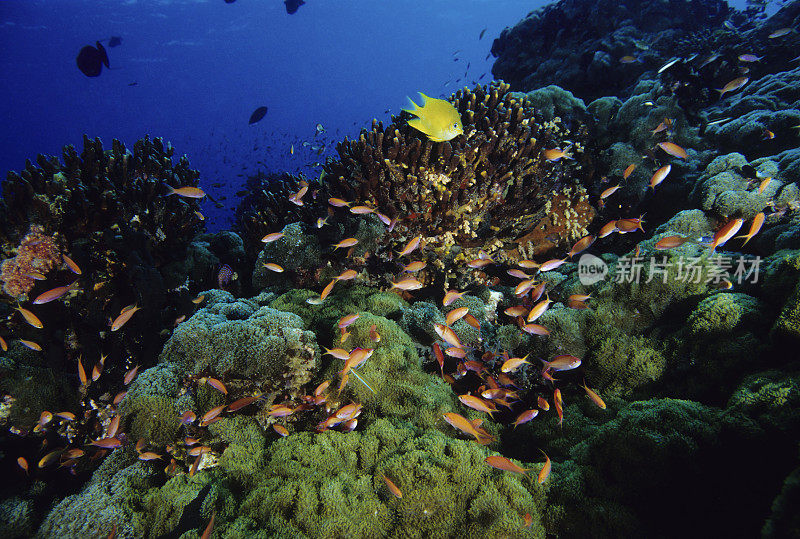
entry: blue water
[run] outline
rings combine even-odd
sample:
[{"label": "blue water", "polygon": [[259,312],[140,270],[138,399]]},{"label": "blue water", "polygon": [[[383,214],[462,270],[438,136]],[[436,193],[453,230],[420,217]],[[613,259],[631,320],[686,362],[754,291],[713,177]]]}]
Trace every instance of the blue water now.
[{"label": "blue water", "polygon": [[[223,210],[206,201],[202,207],[210,231],[228,228],[245,175],[260,170],[314,173],[307,165],[335,154],[335,141],[355,135],[375,117],[383,119],[403,108],[406,96],[421,91],[433,96],[448,94],[474,81],[489,82],[492,58],[485,59],[494,37],[546,2],[517,0],[412,1],[394,2],[310,0],[291,16],[279,0],[200,1],[132,0],[116,2],[11,0],[0,2],[0,71],[5,82],[0,87],[0,114],[4,123],[0,138],[0,170],[19,170],[38,153],[60,155],[63,144],[82,146],[82,135],[99,136],[108,145],[116,137],[129,146],[146,134],[164,137],[201,172],[201,186],[214,197],[227,196]],[[111,67],[96,78],[87,78],[76,67],[75,58],[81,47],[114,35],[122,37],[122,45],[107,49]],[[266,117],[260,123],[248,126],[249,113],[261,105],[270,107]],[[327,144],[323,156],[302,145],[302,141]],[[322,123],[328,131],[315,139],[315,124]]]}]

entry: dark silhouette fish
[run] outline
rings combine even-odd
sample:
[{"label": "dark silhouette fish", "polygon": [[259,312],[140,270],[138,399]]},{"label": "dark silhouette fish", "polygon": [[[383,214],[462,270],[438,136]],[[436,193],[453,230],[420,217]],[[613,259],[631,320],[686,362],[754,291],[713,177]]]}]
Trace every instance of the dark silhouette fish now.
[{"label": "dark silhouette fish", "polygon": [[225,4],[226,3],[230,4],[235,2],[237,0],[225,0]]},{"label": "dark silhouette fish", "polygon": [[302,0],[285,0],[284,2],[286,9],[287,14],[292,14],[296,13],[300,6],[304,5],[306,3]]},{"label": "dark silhouette fish", "polygon": [[122,38],[118,36],[113,36],[109,39],[108,46],[110,47],[114,47],[119,46],[122,42]]},{"label": "dark silhouette fish", "polygon": [[76,63],[80,71],[88,77],[96,77],[100,75],[103,65],[109,68],[109,62],[107,54],[104,47],[98,41],[95,46],[88,45],[83,47],[76,58]]},{"label": "dark silhouette fish", "polygon": [[267,112],[268,108],[265,106],[261,106],[254,110],[249,119],[249,124],[253,124],[263,119]]}]

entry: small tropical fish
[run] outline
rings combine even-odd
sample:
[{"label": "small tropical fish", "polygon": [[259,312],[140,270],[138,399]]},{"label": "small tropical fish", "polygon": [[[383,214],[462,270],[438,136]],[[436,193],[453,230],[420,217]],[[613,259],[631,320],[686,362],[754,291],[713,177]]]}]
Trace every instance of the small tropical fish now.
[{"label": "small tropical fish", "polygon": [[457,321],[464,317],[470,310],[466,307],[461,307],[452,310],[446,314],[446,325],[451,326]]},{"label": "small tropical fish", "polygon": [[341,317],[337,324],[340,329],[344,329],[352,324],[361,317],[359,314],[351,314]]},{"label": "small tropical fish", "polygon": [[474,437],[479,440],[485,437],[475,428],[474,424],[459,414],[453,413],[446,413],[442,416],[450,425],[459,430]]},{"label": "small tropical fish", "polygon": [[3,351],[6,352],[8,351],[8,346],[5,340],[1,335],[0,338],[0,349],[1,347]]},{"label": "small tropical fish", "polygon": [[518,297],[524,296],[527,292],[533,288],[535,284],[535,280],[531,278],[520,282],[515,288],[515,295]]},{"label": "small tropical fish", "polygon": [[30,271],[25,274],[25,275],[35,280],[39,281],[43,281],[47,279],[47,277],[43,274],[39,272],[34,271]]},{"label": "small tropical fish", "polygon": [[651,178],[649,187],[654,190],[657,185],[664,181],[671,170],[671,165],[667,165],[657,169]]},{"label": "small tropical fish", "polygon": [[422,289],[424,286],[421,282],[416,279],[412,277],[408,277],[399,281],[393,282],[391,288],[395,288],[406,291]]},{"label": "small tropical fish", "polygon": [[474,269],[479,269],[487,266],[495,262],[491,259],[486,259],[479,258],[468,261],[466,265]]},{"label": "small tropical fish", "polygon": [[409,126],[422,132],[431,140],[437,142],[444,142],[464,133],[461,117],[453,105],[447,101],[429,97],[420,92],[424,102],[421,107],[408,98],[410,108],[402,109],[418,117],[408,121]]},{"label": "small tropical fish", "polygon": [[321,293],[321,294],[319,299],[323,301],[324,301],[327,296],[329,295],[332,290],[335,283],[336,283],[336,279],[333,279],[328,285],[327,284]]},{"label": "small tropical fish", "polygon": [[208,424],[213,420],[220,416],[226,407],[226,405],[222,405],[211,409],[203,415],[200,422],[200,426],[204,426]]},{"label": "small tropical fish", "polygon": [[230,412],[235,412],[257,401],[261,397],[255,396],[241,398],[228,405],[227,410]]},{"label": "small tropical fish", "polygon": [[214,378],[209,377],[206,381],[207,384],[224,394],[228,393],[227,389],[223,383],[219,380]]},{"label": "small tropical fish", "polygon": [[280,232],[274,232],[276,233],[271,233],[264,236],[261,240],[262,242],[266,243],[270,243],[275,241],[279,239],[284,236],[284,233]]},{"label": "small tropical fish", "polygon": [[619,190],[621,185],[617,184],[615,185],[610,187],[604,190],[600,195],[599,200],[601,204],[604,204],[605,199],[612,195],[613,194],[618,190]]},{"label": "small tropical fish", "polygon": [[549,404],[547,400],[543,397],[539,396],[537,398],[537,405],[540,409],[544,411],[548,411],[549,409]]},{"label": "small tropical fish", "polygon": [[350,280],[354,279],[357,275],[357,271],[350,269],[344,271],[338,276],[335,279],[339,281],[343,281]]},{"label": "small tropical fish", "polygon": [[38,463],[38,468],[43,468],[52,464],[55,463],[65,450],[63,449],[57,449],[50,452],[40,459]]},{"label": "small tropical fish", "polygon": [[126,386],[130,384],[135,378],[138,373],[139,365],[136,365],[134,368],[126,372],[123,381]]},{"label": "small tropical fish", "polygon": [[460,292],[453,290],[448,290],[445,294],[443,301],[443,306],[449,306],[456,300],[464,296],[467,292]]},{"label": "small tropical fish", "polygon": [[196,297],[191,300],[193,304],[199,304],[203,302],[205,298],[205,296],[206,295],[202,294]]},{"label": "small tropical fish", "polygon": [[138,459],[144,461],[158,460],[162,458],[162,455],[159,454],[154,452],[144,452],[139,454]]},{"label": "small tropical fish", "polygon": [[657,72],[657,74],[660,74],[667,70],[677,63],[681,61],[681,58],[674,58],[662,66]]},{"label": "small tropical fish", "polygon": [[427,264],[423,261],[414,261],[403,267],[402,272],[414,273],[421,270],[425,268]]},{"label": "small tropical fish", "polygon": [[585,309],[589,306],[585,302],[592,298],[590,295],[580,294],[572,294],[567,299],[567,306],[574,309]]},{"label": "small tropical fish", "polygon": [[434,328],[436,332],[445,342],[454,347],[459,348],[463,348],[462,344],[456,333],[449,327],[441,324],[434,324]]},{"label": "small tropical fish", "polygon": [[753,62],[757,62],[764,58],[760,57],[753,54],[742,54],[737,57],[740,61],[748,63]]},{"label": "small tropical fish", "polygon": [[330,205],[336,207],[347,207],[352,203],[339,198],[329,198],[328,200]]},{"label": "small tropical fish", "polygon": [[106,436],[109,437],[115,437],[116,434],[119,428],[120,418],[117,414],[112,419],[108,426]]},{"label": "small tropical fish", "polygon": [[[216,514],[216,509],[214,509],[210,520],[199,539],[210,539],[213,532]],[[297,11],[298,8],[305,3],[303,0],[285,0],[286,7],[287,13],[292,14]]]},{"label": "small tropical fish", "polygon": [[545,149],[543,152],[545,159],[552,162],[557,161],[563,158],[567,155],[565,150],[557,149]]},{"label": "small tropical fish", "polygon": [[81,356],[79,356],[77,362],[77,366],[79,378],[81,386],[88,386],[88,379],[83,365],[82,364]]},{"label": "small tropical fish", "polygon": [[20,468],[24,471],[25,471],[26,475],[29,474],[29,466],[27,460],[23,457],[18,457],[17,459],[17,463]]},{"label": "small tropical fish", "polygon": [[19,339],[20,343],[27,347],[28,348],[35,351],[42,351],[42,348],[38,343],[31,341],[23,339]]},{"label": "small tropical fish", "polygon": [[630,55],[624,55],[626,56],[622,56],[619,60],[620,63],[625,64],[630,64],[635,63],[639,60],[634,56]]},{"label": "small tropical fish", "polygon": [[19,306],[15,309],[20,312],[26,322],[32,326],[39,329],[43,328],[43,324],[35,314],[29,310]]},{"label": "small tropical fish", "polygon": [[551,369],[554,371],[562,371],[575,369],[581,365],[581,359],[571,355],[558,355],[550,361],[540,360],[543,364],[543,370]]},{"label": "small tropical fish", "polygon": [[318,218],[316,222],[316,228],[320,229],[321,228],[327,223],[328,218],[327,216],[323,218],[322,217]]},{"label": "small tropical fish", "polygon": [[561,427],[563,423],[563,402],[561,393],[560,389],[556,388],[554,390],[554,404],[559,420],[559,427]]},{"label": "small tropical fish", "polygon": [[276,263],[269,262],[267,263],[263,263],[263,267],[273,272],[280,273],[284,272],[284,268]]},{"label": "small tropical fish", "polygon": [[585,379],[583,385],[588,397],[592,400],[592,402],[600,408],[606,410],[606,404],[598,394],[589,388],[586,384]]},{"label": "small tropical fish", "polygon": [[519,414],[514,422],[513,421],[514,428],[520,424],[526,423],[532,420],[538,415],[539,411],[538,409],[531,409],[523,412]]},{"label": "small tropical fish", "polygon": [[396,498],[401,499],[403,495],[401,490],[387,477],[381,473],[381,477],[389,490]]},{"label": "small tropical fish", "polygon": [[765,215],[763,212],[759,212],[759,213],[755,215],[751,224],[749,231],[746,235],[737,236],[736,239],[745,238],[743,245],[746,245],[749,240],[758,233],[763,225],[765,219]]},{"label": "small tropical fish", "polygon": [[545,455],[546,461],[538,475],[537,480],[539,484],[543,484],[547,479],[551,471],[551,466],[552,466],[551,462],[549,458],[544,451],[539,450]]},{"label": "small tropical fish", "polygon": [[531,292],[531,298],[530,298],[532,302],[538,301],[545,292],[546,284],[547,284],[545,280],[534,287]]},{"label": "small tropical fish", "polygon": [[102,448],[108,449],[112,449],[117,448],[122,446],[122,442],[118,439],[114,437],[107,437],[93,441],[92,441],[90,445]]},{"label": "small tropical fish", "polygon": [[294,147],[293,145],[294,144],[290,145],[290,155],[293,155],[294,153]]},{"label": "small tropical fish", "polygon": [[357,348],[351,351],[340,374],[343,376],[348,374],[352,369],[356,369],[373,355],[374,349]]},{"label": "small tropical fish", "polygon": [[526,320],[529,323],[533,322],[539,318],[549,307],[552,302],[549,297],[544,300],[542,300],[531,308],[531,309]]},{"label": "small tropical fish", "polygon": [[77,280],[69,285],[65,286],[57,287],[41,294],[34,299],[33,304],[44,304],[61,298],[69,291],[77,289]]},{"label": "small tropical fish", "polygon": [[126,310],[125,310],[115,319],[111,325],[111,332],[117,331],[125,325],[137,311],[142,308],[135,306]]},{"label": "small tropical fish", "polygon": [[402,250],[398,252],[398,256],[405,256],[411,253],[416,250],[421,242],[422,236],[417,236],[409,241],[406,245]]},{"label": "small tropical fish", "polygon": [[440,347],[438,343],[434,342],[433,344],[434,354],[436,360],[440,367],[441,376],[444,378],[443,370],[444,358]]},{"label": "small tropical fish", "polygon": [[370,327],[369,333],[370,339],[371,341],[377,343],[381,341],[381,336],[377,329],[377,325],[373,323]]},{"label": "small tropical fish", "polygon": [[641,216],[640,218],[630,218],[620,219],[616,221],[616,226],[619,232],[624,233],[631,232],[638,229],[644,231],[642,224],[644,222]]},{"label": "small tropical fish", "polygon": [[196,420],[196,414],[191,410],[186,410],[179,418],[179,422],[183,425],[188,425],[192,423]]},{"label": "small tropical fish", "polygon": [[515,473],[526,474],[529,469],[523,468],[509,460],[508,458],[499,455],[495,456],[490,456],[485,458],[485,462],[491,466],[498,469]]},{"label": "small tropical fish", "polygon": [[737,233],[741,227],[743,222],[743,218],[736,218],[727,223],[715,233],[714,237],[710,245],[710,249],[712,253],[719,246],[723,245]]},{"label": "small tropical fish", "polygon": [[527,333],[533,335],[546,336],[550,334],[550,331],[545,327],[541,325],[535,324],[525,324],[520,328]]},{"label": "small tropical fish", "polygon": [[503,363],[501,367],[501,372],[506,373],[515,371],[517,368],[523,364],[531,364],[527,359],[528,355],[521,358],[517,357],[513,358],[510,358]]},{"label": "small tropical fish", "polygon": [[526,513],[522,518],[523,518],[523,526],[526,528],[530,528],[532,524],[533,520],[533,518],[531,514],[530,513]]},{"label": "small tropical fish", "polygon": [[656,243],[654,247],[658,250],[663,250],[675,248],[680,246],[688,242],[692,242],[691,238],[676,235],[672,236],[668,236],[663,238]]},{"label": "small tropical fish", "polygon": [[346,248],[351,247],[357,244],[358,240],[355,238],[346,238],[333,246],[335,251],[339,248]]},{"label": "small tropical fish", "polygon": [[624,170],[622,175],[624,180],[628,178],[632,173],[635,169],[637,165],[635,164],[631,164]]},{"label": "small tropical fish", "polygon": [[521,279],[530,279],[531,277],[532,276],[518,269],[509,269],[508,271],[507,269],[507,274],[513,277]]},{"label": "small tropical fish", "polygon": [[603,238],[609,235],[618,230],[617,225],[617,221],[613,220],[605,224],[601,229],[598,234],[598,238]]},{"label": "small tropical fish", "polygon": [[793,31],[793,30],[794,29],[786,27],[788,28],[782,28],[774,31],[767,36],[770,39],[774,39],[788,34]]},{"label": "small tropical fish", "polygon": [[75,420],[76,416],[73,413],[65,411],[63,412],[59,412],[55,414],[58,417],[66,421],[71,421]]},{"label": "small tropical fish", "polygon": [[168,185],[167,186],[169,192],[167,196],[173,195],[177,195],[181,197],[190,198],[201,199],[207,195],[201,188],[189,186],[181,187],[176,189]]},{"label": "small tropical fish", "polygon": [[551,271],[558,268],[566,262],[567,258],[562,259],[552,259],[545,262],[540,265],[539,270],[540,272],[544,272]]},{"label": "small tropical fish", "polygon": [[343,349],[339,348],[330,349],[323,347],[326,351],[323,355],[330,355],[338,359],[345,360],[349,358],[350,352]]},{"label": "small tropical fish", "polygon": [[198,211],[194,211],[195,216],[197,216],[200,221],[204,221],[205,219],[204,215],[202,213]]},{"label": "small tropical fish", "polygon": [[726,93],[733,92],[743,87],[749,81],[749,77],[740,77],[730,81],[722,88],[717,90],[720,94],[720,99]]},{"label": "small tropical fish", "polygon": [[223,264],[218,273],[218,283],[220,288],[223,288],[231,282],[233,278],[233,269],[227,264]]},{"label": "small tropical fish", "polygon": [[461,395],[457,398],[465,405],[475,410],[487,413],[491,416],[495,412],[497,411],[496,407],[490,403],[478,397],[471,395]]},{"label": "small tropical fish", "polygon": [[350,208],[350,212],[357,215],[364,215],[373,213],[375,211],[374,208],[362,205],[357,205],[359,206],[354,206]]},{"label": "small tropical fish", "polygon": [[678,145],[671,142],[661,142],[657,144],[663,151],[672,156],[685,159],[689,156],[688,155],[684,148]]}]

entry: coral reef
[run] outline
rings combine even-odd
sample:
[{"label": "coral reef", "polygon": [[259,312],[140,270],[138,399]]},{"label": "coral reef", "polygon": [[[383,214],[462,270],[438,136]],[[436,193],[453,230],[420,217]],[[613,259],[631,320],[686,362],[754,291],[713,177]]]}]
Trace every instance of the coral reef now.
[{"label": "coral reef", "polygon": [[0,281],[3,281],[3,291],[7,294],[18,299],[26,294],[34,287],[37,274],[46,276],[47,273],[62,262],[61,252],[57,241],[54,237],[46,235],[42,227],[37,225],[32,225],[30,230],[21,241],[16,251],[16,256],[5,260],[0,266]]}]

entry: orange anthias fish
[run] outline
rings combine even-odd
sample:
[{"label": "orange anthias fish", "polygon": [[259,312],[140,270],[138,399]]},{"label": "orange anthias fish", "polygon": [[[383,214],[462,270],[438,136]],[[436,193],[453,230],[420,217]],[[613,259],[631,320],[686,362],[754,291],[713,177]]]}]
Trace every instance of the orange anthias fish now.
[{"label": "orange anthias fish", "polygon": [[587,386],[585,380],[584,381],[583,386],[588,396],[592,402],[600,408],[606,410],[606,404],[599,395]]},{"label": "orange anthias fish", "polygon": [[746,245],[750,239],[758,233],[763,225],[765,219],[765,215],[763,212],[759,212],[753,219],[749,231],[746,235],[737,236],[736,239],[746,238],[742,245]]},{"label": "orange anthias fish", "polygon": [[720,100],[724,95],[724,94],[729,92],[733,92],[743,87],[749,81],[749,77],[740,77],[730,81],[722,88],[717,90],[720,94]]},{"label": "orange anthias fish", "polygon": [[551,467],[552,465],[550,460],[546,453],[540,450],[544,454],[546,461],[544,465],[540,471],[538,475],[537,480],[539,484],[543,484],[547,479],[551,471]]},{"label": "orange anthias fish", "polygon": [[498,410],[490,403],[478,397],[471,395],[460,395],[459,400],[465,405],[477,411],[488,413],[490,416]]},{"label": "orange anthias fish", "polygon": [[547,272],[556,269],[562,265],[567,261],[567,257],[563,259],[552,259],[545,262],[540,265],[539,270],[541,272]]},{"label": "orange anthias fish", "polygon": [[559,420],[559,427],[561,427],[563,423],[563,402],[561,392],[557,387],[554,391],[554,403]]},{"label": "orange anthias fish", "polygon": [[449,327],[445,325],[439,324],[434,324],[434,328],[436,332],[439,336],[441,338],[450,345],[457,348],[464,348],[459,338],[455,332]]},{"label": "orange anthias fish", "polygon": [[633,172],[635,169],[637,165],[635,164],[630,164],[623,172],[623,179],[627,179]]},{"label": "orange anthias fish", "polygon": [[279,239],[284,236],[284,233],[280,232],[274,232],[276,233],[271,233],[264,236],[261,240],[262,242],[266,243],[270,243],[275,241]]},{"label": "orange anthias fish", "polygon": [[446,316],[446,325],[451,326],[457,321],[464,317],[470,310],[466,307],[459,307],[448,312]]},{"label": "orange anthias fish", "polygon": [[482,433],[478,431],[474,424],[461,415],[454,413],[443,414],[444,419],[452,426],[457,429],[476,438],[477,441],[486,438]]},{"label": "orange anthias fish", "polygon": [[284,268],[276,263],[269,262],[267,263],[263,263],[263,267],[269,270],[277,273],[281,273],[284,272]]},{"label": "orange anthias fish", "polygon": [[501,368],[501,372],[506,373],[515,371],[517,368],[523,364],[531,364],[527,360],[528,355],[521,358],[517,357],[508,359],[502,364]]},{"label": "orange anthias fish", "polygon": [[343,329],[348,327],[354,323],[354,322],[360,318],[360,315],[356,313],[353,314],[345,315],[338,321],[337,326],[338,328]]},{"label": "orange anthias fish", "polygon": [[693,242],[690,238],[677,235],[673,236],[669,236],[665,237],[658,241],[655,245],[655,249],[660,250],[664,250],[678,247],[688,242]]},{"label": "orange anthias fish", "polygon": [[336,279],[334,279],[327,285],[325,287],[322,292],[320,296],[320,300],[325,300],[325,298],[329,295],[332,290],[335,283],[336,283]]},{"label": "orange anthias fish", "polygon": [[454,290],[450,290],[446,292],[443,301],[443,306],[449,306],[458,299],[464,296],[467,292],[459,292]]},{"label": "orange anthias fish", "polygon": [[57,287],[41,294],[34,299],[33,304],[44,304],[61,298],[69,291],[77,289],[77,280],[69,285],[65,286]]},{"label": "orange anthias fish", "polygon": [[670,142],[662,142],[657,144],[663,151],[672,156],[677,158],[686,159],[688,155],[684,148],[674,143]]},{"label": "orange anthias fish", "polygon": [[357,244],[358,242],[359,241],[355,238],[347,238],[334,245],[334,250],[336,250],[340,248],[346,248],[351,247]]},{"label": "orange anthias fish", "polygon": [[26,322],[32,326],[38,329],[43,328],[43,324],[35,314],[29,310],[19,306],[15,309],[20,312]]},{"label": "orange anthias fish", "polygon": [[402,271],[404,272],[413,273],[421,270],[425,268],[427,264],[423,261],[414,261],[403,267]]},{"label": "orange anthias fish", "polygon": [[354,279],[357,275],[357,271],[350,269],[344,271],[338,276],[335,279],[339,281],[343,281],[350,280]]},{"label": "orange anthias fish", "polygon": [[71,258],[66,255],[62,255],[62,259],[67,265],[70,270],[74,273],[78,275],[82,275],[82,270]]},{"label": "orange anthias fish", "polygon": [[381,476],[386,485],[389,490],[396,498],[401,499],[403,495],[401,490],[387,477],[381,473]]},{"label": "orange anthias fish", "polygon": [[111,331],[113,332],[118,330],[126,324],[137,311],[142,308],[135,306],[134,307],[123,310],[117,318],[113,322],[111,326]]},{"label": "orange anthias fish", "polygon": [[565,151],[560,149],[545,149],[543,153],[546,160],[553,162],[559,160],[563,158],[567,155]]},{"label": "orange anthias fish", "polygon": [[617,220],[612,220],[603,226],[598,234],[598,238],[603,238],[609,235],[618,230],[617,225]]},{"label": "orange anthias fish", "polygon": [[405,256],[411,253],[417,249],[421,241],[422,236],[417,236],[408,242],[406,246],[402,250],[398,252],[398,256]]},{"label": "orange anthias fish", "polygon": [[531,409],[523,412],[519,414],[514,422],[513,421],[514,428],[520,424],[526,423],[532,420],[538,415],[539,411],[538,409]]},{"label": "orange anthias fish", "polygon": [[671,170],[671,165],[667,165],[657,169],[651,178],[650,182],[649,187],[654,190],[660,183],[664,181]]},{"label": "orange anthias fish", "polygon": [[736,218],[727,223],[715,233],[713,240],[710,245],[711,252],[713,253],[717,247],[723,245],[737,233],[741,227],[743,222],[743,218]]},{"label": "orange anthias fish", "polygon": [[527,468],[523,468],[513,462],[507,458],[502,456],[497,455],[486,457],[485,461],[488,465],[501,470],[513,472],[513,473],[526,474],[529,469]]},{"label": "orange anthias fish", "polygon": [[199,188],[190,186],[182,187],[176,189],[168,185],[166,186],[170,191],[167,196],[176,195],[187,198],[191,198],[200,199],[206,196],[206,193]]},{"label": "orange anthias fish", "polygon": [[555,357],[550,361],[539,360],[543,362],[543,370],[551,369],[555,371],[562,371],[575,369],[581,365],[581,359],[571,355],[560,355]]},{"label": "orange anthias fish", "polygon": [[405,291],[417,290],[423,288],[424,286],[421,282],[416,279],[412,277],[408,277],[399,281],[393,282],[391,288],[396,288]]},{"label": "orange anthias fish", "polygon": [[569,259],[576,255],[589,248],[595,241],[595,236],[589,235],[582,238],[575,243],[570,250],[567,256]]}]

